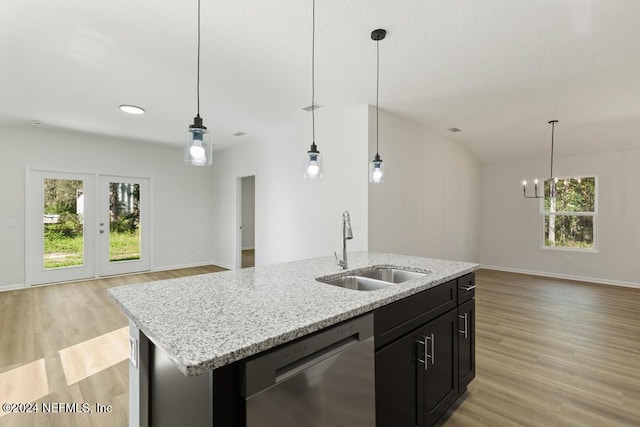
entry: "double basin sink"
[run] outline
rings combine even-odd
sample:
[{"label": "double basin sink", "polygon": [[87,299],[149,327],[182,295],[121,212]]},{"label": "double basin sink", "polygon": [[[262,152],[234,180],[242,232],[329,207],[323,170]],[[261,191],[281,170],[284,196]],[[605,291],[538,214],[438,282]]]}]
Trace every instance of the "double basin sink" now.
[{"label": "double basin sink", "polygon": [[349,289],[363,291],[372,291],[386,288],[395,284],[403,283],[411,280],[427,276],[429,273],[411,271],[399,268],[385,267],[373,267],[354,274],[331,278],[323,277],[317,278],[316,280],[324,283]]}]

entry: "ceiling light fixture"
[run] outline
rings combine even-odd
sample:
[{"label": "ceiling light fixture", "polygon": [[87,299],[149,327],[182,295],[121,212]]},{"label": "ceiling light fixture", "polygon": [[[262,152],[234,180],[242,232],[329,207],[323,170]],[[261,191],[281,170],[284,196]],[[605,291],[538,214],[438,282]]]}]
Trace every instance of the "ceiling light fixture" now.
[{"label": "ceiling light fixture", "polygon": [[145,113],[145,110],[142,108],[137,106],[125,104],[123,104],[119,106],[120,110],[126,113],[134,115],[141,115]]},{"label": "ceiling light fixture", "polygon": [[312,58],[311,65],[312,71],[311,75],[312,91],[312,100],[310,108],[312,116],[312,143],[309,151],[306,153],[304,163],[304,175],[305,179],[317,179],[322,177],[322,160],[321,153],[319,152],[315,143],[315,109],[317,108],[314,103],[315,99],[315,0],[312,0]]},{"label": "ceiling light fixture", "polygon": [[385,172],[384,164],[379,154],[379,75],[379,41],[384,39],[386,35],[386,30],[382,29],[376,29],[371,34],[371,39],[376,41],[377,61],[376,84],[376,153],[374,158],[369,165],[369,183],[380,183],[384,182],[385,176],[384,170]]},{"label": "ceiling light fixture", "polygon": [[210,135],[207,129],[204,125],[199,113],[200,105],[200,41],[201,37],[200,22],[200,0],[198,0],[198,11],[197,15],[198,19],[197,30],[197,114],[194,118],[194,122],[189,126],[188,133],[188,137],[184,151],[184,160],[186,164],[197,166],[207,166],[212,164],[212,145],[210,139]]},{"label": "ceiling light fixture", "polygon": [[[555,185],[559,179],[553,177],[554,144],[554,138],[555,124],[558,123],[558,120],[552,120],[547,123],[552,124],[551,145],[551,157],[550,178],[544,182],[549,182],[550,193],[550,197],[555,197]],[[525,198],[545,198],[545,193],[543,189],[541,196],[538,193],[538,180],[537,177],[534,181],[534,196],[528,196],[526,186],[528,181],[523,181],[523,194]]]}]

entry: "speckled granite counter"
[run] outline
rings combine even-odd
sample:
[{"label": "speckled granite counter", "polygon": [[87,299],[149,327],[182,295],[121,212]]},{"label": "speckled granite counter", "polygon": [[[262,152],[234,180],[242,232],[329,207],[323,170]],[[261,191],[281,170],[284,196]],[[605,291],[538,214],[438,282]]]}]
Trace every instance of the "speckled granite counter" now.
[{"label": "speckled granite counter", "polygon": [[[371,252],[349,253],[349,271],[340,270],[333,256],[260,267],[222,272],[113,288],[109,290],[111,298],[151,341],[187,376],[196,376],[377,308],[473,271],[477,268],[477,264]],[[425,277],[374,291],[356,291],[318,282],[314,278],[332,275],[340,276],[370,266],[391,266],[431,273]]]}]

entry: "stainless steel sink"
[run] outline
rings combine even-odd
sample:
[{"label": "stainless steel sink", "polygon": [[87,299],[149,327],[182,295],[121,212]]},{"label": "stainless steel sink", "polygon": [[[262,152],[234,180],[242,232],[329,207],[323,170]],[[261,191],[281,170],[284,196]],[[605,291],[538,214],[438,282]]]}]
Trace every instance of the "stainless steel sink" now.
[{"label": "stainless steel sink", "polygon": [[410,280],[427,276],[429,274],[425,273],[417,272],[393,268],[379,267],[381,268],[374,268],[358,274],[358,276],[374,279],[396,284],[405,282]]},{"label": "stainless steel sink", "polygon": [[331,279],[317,278],[318,281],[332,285],[339,286],[348,289],[364,291],[372,291],[385,288],[391,285],[391,283],[367,277],[351,276],[338,277],[338,278]]},{"label": "stainless steel sink", "polygon": [[374,267],[355,274],[333,278],[320,277],[315,280],[328,284],[354,290],[367,291],[371,291],[383,289],[394,284],[402,283],[410,280],[427,276],[430,273],[417,272],[400,269],[385,267]]}]

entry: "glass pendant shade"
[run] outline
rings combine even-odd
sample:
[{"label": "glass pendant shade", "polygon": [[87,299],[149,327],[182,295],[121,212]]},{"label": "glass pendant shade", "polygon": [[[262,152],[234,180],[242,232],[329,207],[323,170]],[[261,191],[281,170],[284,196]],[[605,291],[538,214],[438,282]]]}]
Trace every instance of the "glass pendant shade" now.
[{"label": "glass pendant shade", "polygon": [[378,154],[376,154],[375,158],[369,165],[369,183],[383,183],[385,179],[384,163],[383,162]]},{"label": "glass pendant shade", "polygon": [[184,160],[186,164],[197,166],[207,166],[212,164],[212,146],[210,138],[210,134],[205,126],[202,125],[202,120],[198,115],[194,120],[194,124],[189,126],[187,139],[184,150]]},{"label": "glass pendant shade", "polygon": [[306,153],[305,157],[304,166],[304,175],[305,179],[317,179],[322,177],[322,158],[321,154],[317,149],[315,143],[313,143],[310,150]]}]

